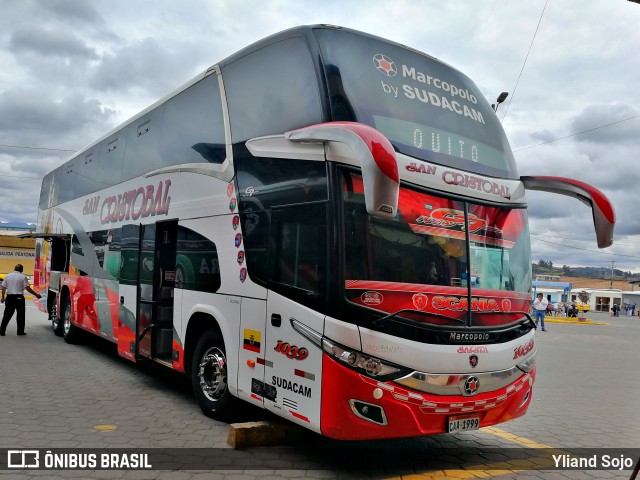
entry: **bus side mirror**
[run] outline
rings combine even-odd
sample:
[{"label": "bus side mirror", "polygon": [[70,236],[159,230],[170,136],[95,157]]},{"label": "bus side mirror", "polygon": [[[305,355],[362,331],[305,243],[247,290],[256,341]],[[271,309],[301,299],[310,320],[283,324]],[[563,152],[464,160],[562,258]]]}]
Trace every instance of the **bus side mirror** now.
[{"label": "bus side mirror", "polygon": [[388,139],[378,131],[370,126],[355,122],[331,122],[322,124],[314,125],[285,133],[285,138],[291,141],[331,141],[345,144],[350,147],[356,160],[361,167],[364,186],[365,203],[367,211],[371,216],[387,219],[395,218],[397,211],[399,192],[399,173],[394,149]]},{"label": "bus side mirror", "polygon": [[598,246],[600,248],[606,248],[613,244],[613,233],[615,225],[615,213],[612,204],[604,194],[596,188],[583,182],[569,178],[548,176],[524,176],[520,178],[526,190],[536,190],[543,191],[570,196],[576,198],[591,207],[592,211]]}]

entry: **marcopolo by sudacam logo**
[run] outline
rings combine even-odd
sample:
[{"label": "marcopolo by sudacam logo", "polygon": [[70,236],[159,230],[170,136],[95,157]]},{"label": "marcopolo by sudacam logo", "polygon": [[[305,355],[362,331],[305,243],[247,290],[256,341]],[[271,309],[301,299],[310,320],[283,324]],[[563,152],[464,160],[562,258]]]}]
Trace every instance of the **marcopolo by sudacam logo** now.
[{"label": "marcopolo by sudacam logo", "polygon": [[376,69],[377,69],[383,74],[389,77],[394,77],[397,73],[397,68],[395,63],[388,57],[382,54],[376,54],[373,58],[373,63]]}]

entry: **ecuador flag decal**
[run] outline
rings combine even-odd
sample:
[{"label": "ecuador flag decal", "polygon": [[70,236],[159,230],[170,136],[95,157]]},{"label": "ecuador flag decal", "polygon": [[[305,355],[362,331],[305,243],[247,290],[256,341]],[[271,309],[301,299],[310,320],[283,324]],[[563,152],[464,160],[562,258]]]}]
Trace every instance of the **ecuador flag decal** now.
[{"label": "ecuador flag decal", "polygon": [[244,329],[244,343],[243,348],[260,354],[261,340],[261,332],[255,330],[249,329]]}]

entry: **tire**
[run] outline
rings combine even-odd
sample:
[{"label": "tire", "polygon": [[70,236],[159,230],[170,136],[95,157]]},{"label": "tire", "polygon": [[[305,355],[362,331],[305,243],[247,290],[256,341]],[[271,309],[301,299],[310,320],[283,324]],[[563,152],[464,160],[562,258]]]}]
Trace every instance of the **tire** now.
[{"label": "tire", "polygon": [[64,339],[66,343],[73,344],[78,342],[80,336],[80,332],[78,328],[72,324],[71,319],[72,315],[71,306],[71,299],[69,295],[65,299],[61,314],[62,325],[62,334]]},{"label": "tire", "polygon": [[57,315],[52,318],[51,323],[52,321],[52,329],[55,335],[58,336],[63,336],[64,328],[64,326],[63,319],[57,316]]},{"label": "tire", "polygon": [[191,363],[191,379],[193,391],[198,404],[205,415],[214,419],[222,421],[228,420],[234,412],[239,400],[232,396],[229,390],[227,382],[227,363],[225,347],[220,333],[210,329],[204,333],[197,343]]},{"label": "tire", "polygon": [[63,323],[62,319],[58,314],[57,307],[56,309],[57,294],[48,289],[46,300],[46,307],[49,317],[51,321],[52,330],[56,336],[62,336],[63,332]]}]

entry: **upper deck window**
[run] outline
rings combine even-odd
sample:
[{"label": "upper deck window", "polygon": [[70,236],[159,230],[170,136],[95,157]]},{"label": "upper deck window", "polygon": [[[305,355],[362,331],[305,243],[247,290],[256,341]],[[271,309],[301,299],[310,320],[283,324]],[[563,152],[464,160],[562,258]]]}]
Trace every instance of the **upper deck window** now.
[{"label": "upper deck window", "polygon": [[311,56],[303,37],[293,37],[265,46],[234,61],[222,69],[227,97],[233,142],[237,143],[254,137],[272,134],[279,134],[295,128],[321,122],[322,118],[319,89]]},{"label": "upper deck window", "polygon": [[514,159],[501,124],[485,98],[471,80],[460,72],[433,58],[410,49],[369,36],[342,30],[329,30],[317,29],[316,33],[320,43],[329,91],[333,120],[358,121],[372,126],[384,134],[399,152],[428,161],[486,175],[507,178],[518,178]]}]

